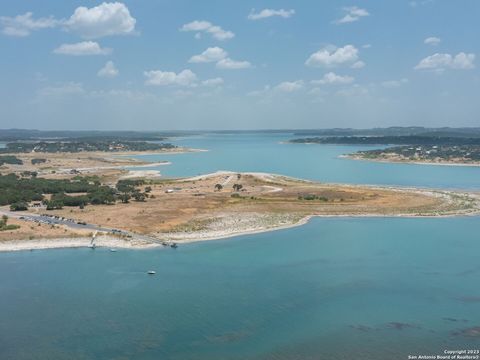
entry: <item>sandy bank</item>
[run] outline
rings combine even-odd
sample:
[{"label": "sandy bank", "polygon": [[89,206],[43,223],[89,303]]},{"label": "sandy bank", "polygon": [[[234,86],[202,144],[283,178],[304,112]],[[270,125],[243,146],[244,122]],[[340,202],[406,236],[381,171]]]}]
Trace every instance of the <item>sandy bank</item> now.
[{"label": "sandy bank", "polygon": [[[91,237],[64,237],[60,238],[37,239],[25,240],[18,240],[0,241],[0,252],[20,251],[31,250],[66,248],[86,248],[90,246],[91,242]],[[96,247],[131,249],[142,249],[158,247],[161,245],[140,240],[124,239],[108,236],[98,236],[95,240]]]}]

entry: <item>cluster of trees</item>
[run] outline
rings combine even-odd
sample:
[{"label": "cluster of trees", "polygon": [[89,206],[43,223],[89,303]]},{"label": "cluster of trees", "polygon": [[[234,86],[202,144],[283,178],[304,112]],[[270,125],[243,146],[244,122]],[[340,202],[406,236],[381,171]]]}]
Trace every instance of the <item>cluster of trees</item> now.
[{"label": "cluster of trees", "polygon": [[299,195],[298,198],[300,200],[305,200],[309,201],[316,200],[327,202],[328,200],[328,198],[323,196],[319,196],[314,194],[301,194],[303,195]]},{"label": "cluster of trees", "polygon": [[[235,183],[233,186],[234,191],[240,191],[243,187],[243,185]],[[215,189],[216,191],[220,191],[225,187],[222,185],[217,183],[216,185],[215,183]]]},{"label": "cluster of trees", "polygon": [[10,155],[2,155],[4,156],[0,156],[0,166],[6,164],[16,164],[21,165],[23,164],[22,160],[17,158],[17,157]]},{"label": "cluster of trees", "polygon": [[13,230],[20,228],[20,226],[19,225],[11,224],[9,226],[8,221],[8,217],[5,215],[4,214],[0,220],[0,231]]},{"label": "cluster of trees", "polygon": [[[10,205],[11,211],[23,211],[28,209],[28,202],[35,201],[41,202],[45,205],[47,210],[61,209],[64,207],[78,207],[83,208],[87,205],[114,204],[117,200],[127,204],[131,199],[137,201],[144,201],[149,197],[154,197],[149,193],[153,190],[150,186],[146,186],[143,192],[137,187],[145,184],[143,180],[121,180],[113,187],[102,185],[97,177],[76,177],[71,180],[58,180],[34,178],[27,179],[18,177],[13,174],[4,176],[0,176],[0,205]],[[45,198],[44,194],[51,194],[50,199]],[[85,193],[80,195],[72,195],[72,193]]]},{"label": "cluster of trees", "polygon": [[41,158],[35,158],[31,159],[31,164],[34,165],[44,163],[48,160],[47,159]]},{"label": "cluster of trees", "polygon": [[363,151],[358,152],[358,154],[366,158],[373,158],[373,159],[389,155],[397,155],[402,157],[411,159],[432,160],[440,159],[444,160],[457,159],[462,159],[466,161],[476,162],[480,161],[480,146],[469,145],[457,146],[445,146],[418,145],[416,146],[400,146],[383,149]]},{"label": "cluster of trees", "polygon": [[[127,202],[132,198],[138,201],[145,201],[151,191],[151,187],[146,187],[143,193],[137,187],[144,184],[142,180],[122,180],[118,182],[116,187],[102,185],[98,177],[94,176],[86,177],[76,177],[70,180],[44,179],[33,176],[29,177],[24,177],[13,174],[7,175],[0,175],[0,205],[10,205],[11,210],[16,211],[27,210],[29,202],[36,201],[41,202],[47,206],[47,209],[58,209],[64,206],[76,206],[83,207],[89,204],[93,205],[104,204],[112,204],[117,201]],[[45,198],[45,194],[51,194],[50,200]],[[80,195],[71,195],[76,193],[84,193]]]},{"label": "cluster of trees", "polygon": [[116,185],[116,188],[118,192],[118,199],[124,203],[128,203],[132,198],[136,201],[142,202],[145,201],[152,189],[150,186],[145,187],[145,191],[141,193],[141,190],[137,187],[145,184],[145,180],[119,180]]},{"label": "cluster of trees", "polygon": [[[5,153],[13,153],[42,152],[52,153],[59,152],[71,152],[98,151],[107,152],[130,151],[151,151],[174,148],[177,146],[167,143],[155,143],[144,141],[130,141],[103,139],[91,139],[89,140],[53,141],[21,142],[13,142],[7,143],[5,148],[0,149],[0,152]],[[39,159],[33,159],[38,161]]]}]

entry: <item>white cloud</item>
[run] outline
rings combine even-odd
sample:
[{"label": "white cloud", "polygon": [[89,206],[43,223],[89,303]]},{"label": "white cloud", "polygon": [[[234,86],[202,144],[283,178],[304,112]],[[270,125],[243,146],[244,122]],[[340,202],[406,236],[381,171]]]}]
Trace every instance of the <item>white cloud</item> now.
[{"label": "white cloud", "polygon": [[292,9],[288,10],[282,9],[277,10],[273,9],[264,9],[257,13],[256,14],[254,9],[253,8],[250,14],[246,17],[250,20],[258,20],[276,16],[284,18],[288,18],[294,15],[296,10]]},{"label": "white cloud", "polygon": [[354,69],[360,69],[366,66],[365,62],[361,61],[357,61],[351,65],[351,68]]},{"label": "white cloud", "polygon": [[224,82],[223,78],[218,77],[216,78],[209,79],[202,81],[202,85],[205,86],[213,87],[222,85]]},{"label": "white cloud", "polygon": [[249,68],[251,67],[251,63],[247,61],[237,61],[227,57],[218,61],[216,64],[216,67],[222,69],[233,69],[231,70],[240,69],[244,69]]},{"label": "white cloud", "polygon": [[424,42],[425,44],[434,46],[438,45],[441,41],[441,39],[437,37],[429,37],[424,40]]},{"label": "white cloud", "polygon": [[223,59],[227,57],[227,55],[228,55],[226,51],[219,47],[209,47],[203,52],[201,54],[192,56],[189,60],[190,63],[201,63],[216,62]]},{"label": "white cloud", "polygon": [[107,48],[102,48],[97,42],[87,41],[71,44],[63,44],[57,48],[52,51],[56,54],[77,56],[92,55],[106,55],[111,53],[113,49]]},{"label": "white cloud", "polygon": [[[57,97],[67,95],[77,95],[84,94],[85,90],[82,84],[73,82],[67,82],[69,83],[60,84],[53,86],[49,86],[39,89],[37,93],[37,98],[53,97]],[[36,99],[39,100],[41,99]]]},{"label": "white cloud", "polygon": [[399,80],[391,80],[382,82],[381,85],[386,88],[397,88],[403,85],[408,83],[408,79],[407,78],[403,78]]},{"label": "white cloud", "polygon": [[91,8],[81,6],[76,9],[73,14],[64,24],[65,28],[70,31],[74,32],[85,38],[97,38],[107,36],[132,34],[135,30],[136,19],[131,16],[129,10],[125,4],[117,2],[110,3],[104,2],[101,4]]},{"label": "white cloud", "polygon": [[369,91],[366,87],[356,84],[353,85],[347,88],[336,91],[336,95],[348,97],[356,97],[369,95]]},{"label": "white cloud", "polygon": [[421,6],[433,3],[435,1],[433,0],[425,0],[421,1],[410,1],[409,4],[412,8],[416,8],[417,6]]},{"label": "white cloud", "polygon": [[307,59],[305,63],[307,66],[318,67],[334,67],[340,65],[355,63],[358,59],[358,50],[355,46],[351,45],[347,45],[339,48],[331,47],[326,47],[314,53]]},{"label": "white cloud", "polygon": [[27,12],[27,13],[13,17],[0,16],[0,23],[2,26],[2,33],[6,35],[11,36],[24,37],[30,35],[31,32],[34,31],[47,28],[52,28],[58,25],[58,21],[51,16],[46,18],[33,19],[33,12]]},{"label": "white cloud", "polygon": [[316,85],[332,85],[349,84],[354,82],[354,77],[348,76],[344,76],[338,75],[332,72],[329,72],[324,75],[322,79],[318,80],[313,80],[312,79],[311,84]]},{"label": "white cloud", "polygon": [[112,78],[117,76],[119,74],[119,70],[117,69],[115,65],[112,61],[108,61],[103,68],[100,69],[97,74],[100,77]]},{"label": "white cloud", "polygon": [[271,90],[271,86],[266,84],[262,90],[255,90],[247,93],[247,96],[252,96],[256,97],[263,96],[267,95]]},{"label": "white cloud", "polygon": [[228,57],[228,53],[223,49],[219,47],[210,47],[200,54],[192,56],[189,60],[190,63],[205,63],[216,62],[216,67],[222,69],[243,69],[251,67],[251,63],[247,61],[237,61],[232,59]]},{"label": "white cloud", "polygon": [[423,59],[416,65],[414,69],[419,70],[433,70],[439,72],[443,71],[446,69],[461,69],[466,70],[475,68],[474,62],[475,58],[475,54],[468,54],[461,52],[454,56],[450,54],[446,53],[437,53],[433,55],[427,57]]},{"label": "white cloud", "polygon": [[368,11],[366,9],[360,8],[356,6],[352,6],[350,7],[344,7],[343,10],[345,13],[344,17],[335,21],[336,24],[341,24],[355,22],[359,20],[363,17],[366,17],[370,15]]},{"label": "white cloud", "polygon": [[233,32],[224,30],[219,26],[214,25],[208,21],[200,20],[202,21],[196,20],[189,23],[183,25],[180,29],[180,31],[193,31],[198,33],[194,36],[197,38],[201,37],[200,33],[203,32],[211,34],[215,39],[220,40],[227,40],[232,38],[236,35]]},{"label": "white cloud", "polygon": [[277,85],[274,89],[282,92],[287,92],[289,93],[301,90],[304,86],[304,82],[301,80],[298,80],[294,81],[286,81],[281,83]]},{"label": "white cloud", "polygon": [[195,86],[197,79],[197,75],[188,69],[186,69],[178,73],[158,70],[145,71],[143,75],[147,78],[145,82],[146,85],[163,86],[168,85],[191,86]]}]

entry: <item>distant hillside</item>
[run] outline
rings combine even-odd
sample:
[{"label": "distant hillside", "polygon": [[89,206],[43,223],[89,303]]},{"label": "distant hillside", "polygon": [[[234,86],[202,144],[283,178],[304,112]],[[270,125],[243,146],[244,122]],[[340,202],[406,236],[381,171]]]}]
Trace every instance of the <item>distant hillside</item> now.
[{"label": "distant hillside", "polygon": [[480,127],[468,128],[453,128],[449,127],[437,128],[413,127],[389,127],[387,128],[359,129],[343,128],[312,130],[306,130],[298,131],[293,134],[296,136],[307,136],[311,137],[316,136],[412,136],[417,135],[439,137],[480,137]]},{"label": "distant hillside", "polygon": [[480,145],[480,137],[475,138],[469,137],[426,136],[415,136],[353,136],[331,137],[322,137],[302,138],[290,140],[291,143],[307,143],[330,144],[359,145]]},{"label": "distant hillside", "polygon": [[134,131],[68,131],[58,130],[49,131],[26,129],[0,129],[0,141],[34,140],[70,140],[87,141],[93,139],[97,140],[100,139],[105,141],[114,140],[128,140],[161,141],[170,137],[187,135],[187,133],[179,132],[148,132],[144,131],[140,132]]}]

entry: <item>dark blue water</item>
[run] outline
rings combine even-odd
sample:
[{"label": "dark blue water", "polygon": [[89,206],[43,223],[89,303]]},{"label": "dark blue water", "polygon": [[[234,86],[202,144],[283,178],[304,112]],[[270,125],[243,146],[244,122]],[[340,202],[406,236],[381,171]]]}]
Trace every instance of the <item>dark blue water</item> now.
[{"label": "dark blue water", "polygon": [[[411,219],[379,218],[318,218],[301,227],[225,240],[183,245],[176,250],[166,249],[110,252],[104,249],[52,250],[0,254],[0,359],[186,359],[205,360],[228,359],[406,359],[408,354],[441,354],[444,349],[480,348],[480,338],[474,327],[480,326],[480,264],[477,257],[480,252],[480,217]],[[208,137],[210,153],[175,155],[171,166],[167,167],[171,176],[226,169],[277,172],[299,177],[349,182],[370,179],[372,183],[426,184],[433,183],[448,187],[475,187],[476,168],[390,165],[349,161],[336,158],[339,147],[283,145],[277,143],[278,137],[271,137],[269,159],[254,135],[245,136],[245,147],[237,137],[214,135],[215,141]],[[409,169],[409,176],[397,178],[388,172],[396,167]],[[179,140],[189,144],[207,144],[207,138]],[[360,167],[349,177],[347,164]],[[438,171],[449,175],[439,179],[433,176]],[[145,274],[150,268],[158,271],[154,277]],[[290,150],[302,155],[294,160]],[[363,166],[373,166],[371,174]]]}]

